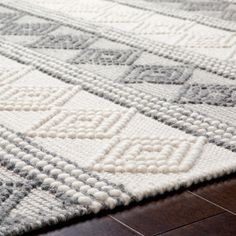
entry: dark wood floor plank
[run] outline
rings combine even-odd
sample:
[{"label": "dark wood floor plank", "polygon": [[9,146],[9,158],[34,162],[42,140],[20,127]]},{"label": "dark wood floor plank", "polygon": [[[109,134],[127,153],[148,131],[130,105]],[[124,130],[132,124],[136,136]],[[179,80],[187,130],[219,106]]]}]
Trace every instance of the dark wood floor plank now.
[{"label": "dark wood floor plank", "polygon": [[158,236],[235,236],[236,234],[236,216],[233,215],[228,212],[211,217],[210,217],[204,220],[196,222],[192,224],[167,232],[163,234],[158,234]]},{"label": "dark wood floor plank", "polygon": [[[228,220],[229,217],[223,208],[230,210],[235,212],[236,204],[236,175],[232,175],[218,180],[211,181],[208,184],[204,183],[194,187],[190,188],[190,190],[180,193],[173,193],[172,196],[164,196],[159,199],[150,201],[143,202],[139,206],[129,207],[125,210],[118,209],[118,213],[113,213],[112,216],[135,230],[140,232],[145,235],[151,235],[158,234],[167,236],[172,235],[194,235],[195,231],[198,236],[204,236],[206,231],[207,235],[219,236],[224,231],[217,230],[218,234],[205,229],[208,223],[213,227],[210,219],[216,219],[220,225],[222,220],[223,229],[226,230],[223,235],[228,235],[226,233],[232,229],[233,234],[228,234],[231,235],[236,235],[234,231],[234,226],[236,223],[228,225],[224,223],[224,220]],[[123,235],[133,235],[137,236],[136,232],[106,216],[96,217],[92,216],[87,218],[88,220],[78,223],[77,220],[73,221],[73,225],[66,224],[59,229],[60,225],[53,228],[49,233],[45,233],[45,229],[33,235],[36,236],[68,236],[80,235],[84,236],[97,235],[103,235],[101,236],[112,235],[116,236]],[[198,226],[198,222],[204,222],[198,232],[195,228],[192,234],[189,228]],[[222,208],[215,206],[214,203],[222,207]],[[234,221],[236,219],[232,218],[230,222]],[[225,216],[220,217],[219,213]]]},{"label": "dark wood floor plank", "polygon": [[65,227],[64,228],[43,234],[38,234],[38,236],[140,236],[140,234],[136,233],[128,228],[119,223],[108,216],[103,216],[105,217],[91,219],[80,223]]},{"label": "dark wood floor plank", "polygon": [[191,190],[191,192],[200,196],[224,208],[236,214],[236,177],[234,177],[229,179],[208,185]]},{"label": "dark wood floor plank", "polygon": [[152,235],[156,233],[160,233],[165,232],[174,228],[184,225],[215,215],[225,211],[187,192],[182,193],[178,193],[172,196],[167,197],[163,199],[159,199],[151,202],[144,205],[137,206],[128,210],[127,210],[113,214],[112,216],[123,222],[138,231],[146,235]]}]

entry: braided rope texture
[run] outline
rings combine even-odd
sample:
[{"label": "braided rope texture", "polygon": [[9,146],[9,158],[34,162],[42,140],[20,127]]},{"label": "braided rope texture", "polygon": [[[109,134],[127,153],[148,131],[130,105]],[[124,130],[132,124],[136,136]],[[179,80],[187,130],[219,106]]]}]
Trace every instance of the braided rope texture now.
[{"label": "braided rope texture", "polygon": [[121,206],[153,196],[232,173],[236,171],[236,2],[229,0],[218,1],[154,0],[127,1],[121,0],[35,0],[33,6],[31,1],[1,0],[0,5],[0,236],[18,235],[74,218]]}]

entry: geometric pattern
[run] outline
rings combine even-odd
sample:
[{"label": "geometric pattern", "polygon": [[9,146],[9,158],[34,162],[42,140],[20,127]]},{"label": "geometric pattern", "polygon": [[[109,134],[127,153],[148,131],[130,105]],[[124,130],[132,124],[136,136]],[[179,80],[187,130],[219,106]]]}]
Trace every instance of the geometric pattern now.
[{"label": "geometric pattern", "polygon": [[152,35],[159,34],[180,34],[180,33],[188,30],[194,24],[187,22],[185,22],[181,24],[175,24],[167,22],[144,22],[133,28],[132,31],[137,34],[144,34],[144,35],[148,34]]},{"label": "geometric pattern", "polygon": [[[161,3],[159,8],[154,2],[144,3],[142,7],[132,8],[131,0],[125,7],[116,2],[124,0],[113,0],[111,9],[101,11],[96,2],[92,12],[82,12],[73,6],[73,1],[54,0],[52,4],[45,1],[35,0],[37,4],[57,8],[59,12],[45,10],[40,7],[32,7],[31,3],[4,0],[0,7],[0,11],[5,7],[7,12],[22,12],[23,19],[14,19],[13,25],[8,16],[1,16],[5,25],[0,31],[5,36],[0,39],[0,60],[4,66],[0,73],[0,110],[1,122],[15,130],[15,132],[0,124],[0,181],[4,182],[0,188],[0,215],[4,217],[0,224],[0,235],[13,235],[86,214],[127,204],[132,200],[138,200],[195,183],[227,174],[235,170],[236,162],[236,129],[232,121],[235,107],[215,108],[215,113],[225,111],[226,120],[222,116],[214,118],[211,106],[182,105],[181,103],[202,103],[227,106],[235,106],[235,63],[230,60],[235,44],[234,28],[235,24],[206,16],[217,14],[219,18],[222,10],[220,4],[211,8],[203,4],[191,8],[203,11],[194,13],[174,10],[170,11]],[[178,8],[186,0],[157,0]],[[181,94],[176,100],[167,101],[166,96],[174,97],[180,90]],[[98,25],[76,18],[83,17],[97,21]],[[36,184],[29,182],[32,189],[23,190],[28,183],[28,179],[34,180]],[[26,66],[33,72],[24,77],[28,70],[23,71],[20,67]],[[185,49],[185,45],[202,49]],[[189,83],[202,80],[205,84]],[[64,61],[71,58],[72,66]],[[22,40],[30,43],[24,44],[30,47],[22,46]],[[72,12],[68,18],[65,9]],[[22,126],[30,127],[20,132]],[[154,9],[143,10],[146,6]],[[204,46],[211,49],[202,51]],[[165,95],[163,99],[155,95]],[[212,12],[207,10],[218,10],[220,12]],[[119,78],[124,70],[126,74]],[[51,34],[56,27],[60,28]],[[109,5],[106,0],[103,5]],[[18,186],[18,182],[24,183]]]},{"label": "geometric pattern", "polygon": [[197,34],[199,35],[193,34],[186,34],[184,38],[181,39],[181,42],[178,43],[178,45],[185,46],[185,47],[202,48],[228,48],[234,46],[236,43],[236,36],[231,34],[231,35],[218,34],[212,35],[203,35]]},{"label": "geometric pattern", "polygon": [[230,8],[230,7],[225,9],[222,13],[222,17],[221,15],[222,19],[223,19],[231,21],[236,21],[236,9],[234,4],[234,8]]},{"label": "geometric pattern", "polygon": [[[103,179],[96,176],[85,171],[76,164],[53,153],[48,152],[36,144],[32,144],[30,140],[5,128],[5,127],[0,126],[0,164],[6,168],[19,175],[24,179],[35,180],[36,186],[39,190],[41,188],[46,191],[51,191],[57,198],[67,200],[67,203],[76,204],[75,206],[85,207],[91,212],[96,212],[104,207],[113,208],[119,202],[125,204],[125,200],[129,202],[129,196],[118,186],[110,184],[108,180],[103,181]],[[33,200],[30,206],[32,206],[34,210],[39,209],[49,203],[46,198],[38,202],[39,196],[38,198]],[[38,212],[35,212],[35,219],[38,215]],[[4,195],[4,202],[6,197]],[[60,209],[53,209],[57,211]],[[61,218],[65,216],[60,215]]]},{"label": "geometric pattern", "polygon": [[56,24],[46,23],[21,23],[23,24],[16,23],[6,24],[3,28],[0,29],[0,34],[5,35],[16,35],[33,36],[42,35],[54,30],[58,27]]},{"label": "geometric pattern", "polygon": [[77,64],[86,64],[86,63],[90,64],[107,65],[130,65],[137,59],[140,54],[140,52],[136,50],[132,50],[128,49],[129,50],[125,50],[97,49],[87,49],[82,52],[82,53],[78,55],[74,58],[69,61],[70,63]]},{"label": "geometric pattern", "polygon": [[10,13],[0,12],[0,23],[5,24],[10,22],[11,21],[15,20],[20,17],[22,16],[22,14],[16,13]]},{"label": "geometric pattern", "polygon": [[17,68],[17,69],[13,67],[14,68],[6,68],[0,67],[0,85],[4,85],[12,82],[20,78],[28,73],[34,69],[31,67],[25,67],[21,66],[23,67]]},{"label": "geometric pattern", "polygon": [[1,212],[0,224],[13,208],[15,208],[18,203],[25,197],[29,194],[32,189],[34,185],[33,181],[15,181],[17,182],[11,181],[5,182],[0,181],[0,214]]},{"label": "geometric pattern", "polygon": [[193,1],[186,1],[181,5],[181,9],[182,9],[190,11],[221,11],[225,9],[227,6],[229,4],[223,1],[222,2],[218,1],[210,0],[206,0],[204,1],[195,2]]},{"label": "geometric pattern", "polygon": [[[175,17],[178,22],[178,18],[183,21],[187,21],[189,20],[200,25],[204,25],[209,26],[215,28],[225,29],[230,31],[235,32],[235,26],[234,22],[226,22],[229,21],[236,21],[235,14],[235,0],[230,1],[210,0],[157,0],[153,1],[147,0],[142,0],[138,1],[132,0],[128,3],[130,7],[131,5],[134,9],[138,8],[144,10],[142,11],[148,10],[147,11],[156,13],[156,15],[163,15],[168,17],[170,16]],[[113,0],[116,2],[124,6],[128,4],[123,0]],[[158,22],[158,19],[153,20],[153,22]],[[197,34],[202,30],[198,29]],[[166,19],[166,23],[170,20]]]},{"label": "geometric pattern", "polygon": [[178,97],[180,97],[176,100],[181,103],[205,104],[220,106],[225,106],[232,107],[236,105],[236,86],[231,85],[229,86],[225,85],[213,84],[201,84],[193,83],[195,84],[190,84],[186,85],[182,88]]},{"label": "geometric pattern", "polygon": [[21,110],[30,111],[47,110],[52,108],[56,106],[61,106],[71,98],[78,91],[78,87],[74,86],[70,87],[71,86],[65,87],[16,87],[6,86],[1,88],[3,92],[0,92],[0,110]]},{"label": "geometric pattern", "polygon": [[59,49],[75,49],[73,50],[79,49],[83,49],[87,47],[94,41],[94,37],[89,36],[85,35],[81,35],[77,36],[78,35],[63,34],[59,34],[57,35],[47,35],[43,37],[36,42],[35,42],[29,46],[35,48],[40,48]]},{"label": "geometric pattern", "polygon": [[185,139],[177,138],[173,139],[165,138],[161,139],[157,137],[150,137],[145,139],[139,138],[115,138],[109,143],[107,148],[98,153],[93,163],[88,166],[87,169],[103,172],[112,172],[147,173],[166,173],[164,174],[172,173],[185,172],[191,169],[201,154],[206,139],[201,137],[199,138]]},{"label": "geometric pattern", "polygon": [[129,11],[129,8],[123,9],[119,9],[119,11],[115,10],[117,9],[111,8],[113,9],[108,9],[104,11],[99,15],[95,16],[97,22],[112,23],[110,22],[119,23],[129,23],[134,22],[138,20],[141,21],[151,14],[144,11],[144,12],[138,10],[133,13],[133,11]]},{"label": "geometric pattern", "polygon": [[[201,0],[197,1],[193,0],[157,0],[154,2],[155,1],[151,1],[156,4],[156,6],[159,4],[164,6],[171,7],[172,4],[169,3],[173,3],[173,9],[175,9],[179,8],[179,9],[196,13],[201,16],[202,13],[203,19],[205,15],[209,15],[213,18],[225,19],[226,20],[234,21],[236,20],[235,15],[235,3],[232,1],[223,1],[217,0],[219,1],[211,0]],[[197,18],[195,19],[199,18],[201,17],[195,17]],[[149,2],[149,0],[145,1]],[[155,10],[155,5],[154,8]]]},{"label": "geometric pattern", "polygon": [[46,138],[47,137],[56,138],[54,137],[65,138],[69,138],[73,139],[78,138],[89,138],[96,139],[107,138],[112,137],[120,132],[134,115],[136,110],[131,109],[127,111],[113,110],[80,110],[76,111],[66,110],[57,110],[47,117],[39,122],[39,123],[34,125],[28,133],[29,136],[33,137],[38,136]]},{"label": "geometric pattern", "polygon": [[151,65],[133,65],[125,74],[119,81],[119,82],[128,83],[142,83],[146,82],[150,83],[171,84],[182,84],[184,83],[191,77],[193,69],[187,66],[173,66]]}]

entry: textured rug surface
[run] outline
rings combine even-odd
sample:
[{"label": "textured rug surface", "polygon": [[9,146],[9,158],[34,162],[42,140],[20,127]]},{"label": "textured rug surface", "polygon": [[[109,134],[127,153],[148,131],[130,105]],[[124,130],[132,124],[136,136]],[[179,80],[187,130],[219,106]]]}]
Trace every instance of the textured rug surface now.
[{"label": "textured rug surface", "polygon": [[219,1],[153,0],[50,0],[18,1],[0,0],[0,235],[17,235],[73,218],[121,206],[153,196],[232,173],[236,170],[236,3],[232,0]]}]

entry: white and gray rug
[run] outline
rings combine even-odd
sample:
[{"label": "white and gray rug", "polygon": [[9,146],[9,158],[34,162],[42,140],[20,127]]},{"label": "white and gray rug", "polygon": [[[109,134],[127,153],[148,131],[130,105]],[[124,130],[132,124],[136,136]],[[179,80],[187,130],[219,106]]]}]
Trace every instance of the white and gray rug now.
[{"label": "white and gray rug", "polygon": [[46,0],[22,1],[16,0],[0,0],[0,235],[17,235],[73,218],[121,206],[153,196],[232,173],[236,169],[236,0],[226,0],[189,1],[183,0]]}]

